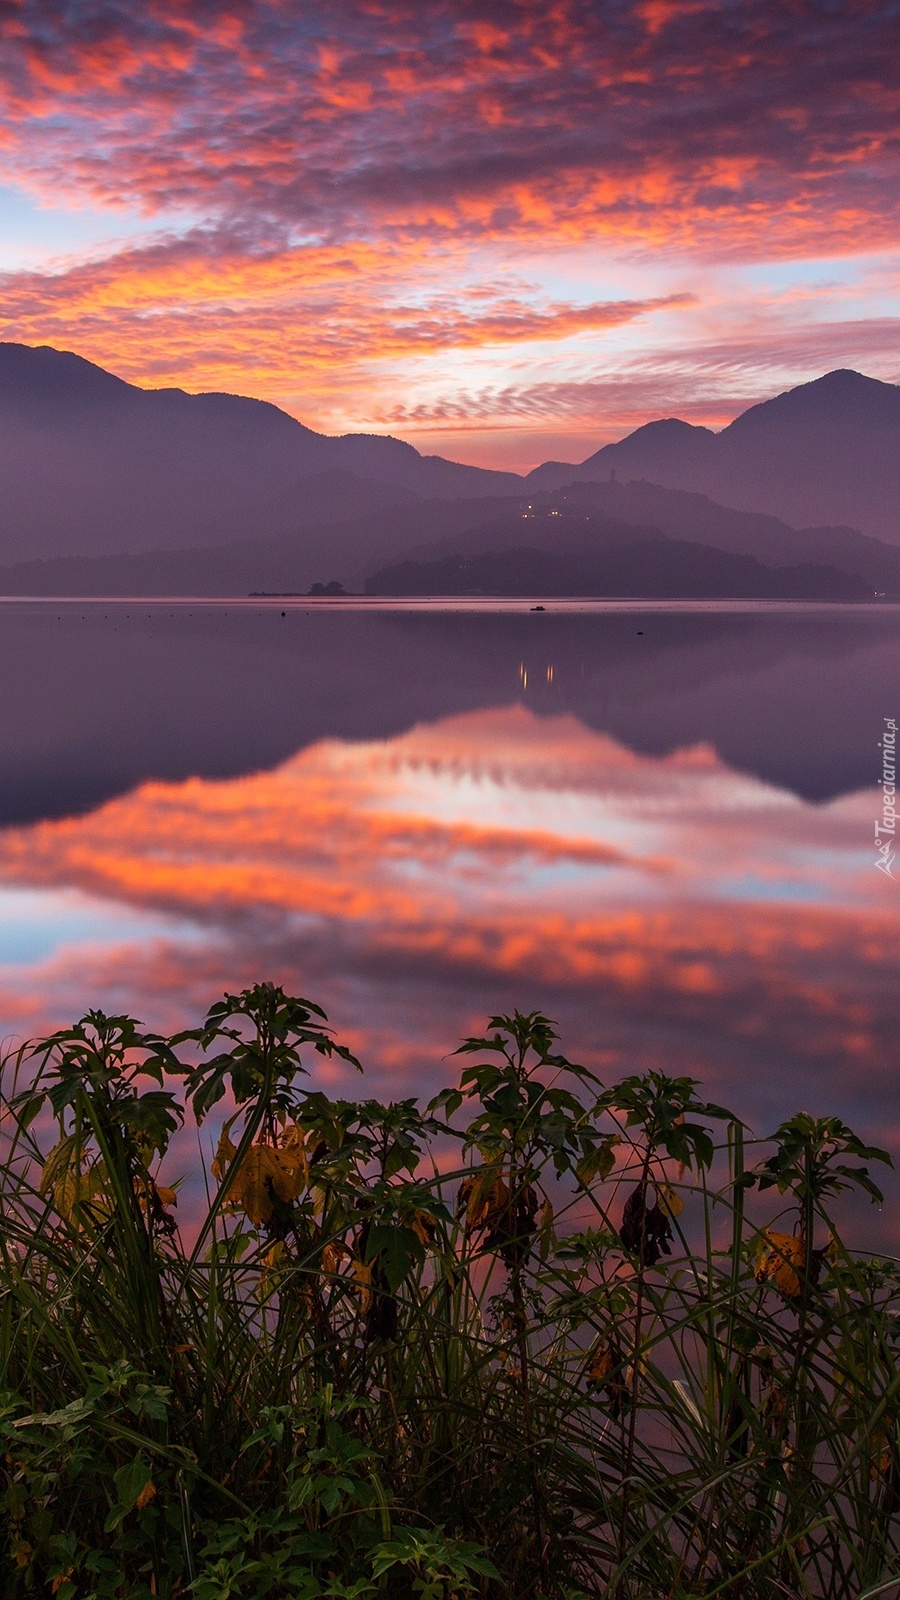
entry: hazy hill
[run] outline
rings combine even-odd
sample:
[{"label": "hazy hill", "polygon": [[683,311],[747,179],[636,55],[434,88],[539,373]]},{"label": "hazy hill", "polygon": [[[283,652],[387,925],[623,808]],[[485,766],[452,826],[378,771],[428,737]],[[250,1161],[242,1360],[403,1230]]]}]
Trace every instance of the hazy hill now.
[{"label": "hazy hill", "polygon": [[[649,424],[576,466],[548,462],[525,479],[423,456],[399,439],[360,435],[331,438],[308,429],[271,404],[237,396],[136,388],[74,354],[0,343],[0,589],[9,593],[241,593],[260,588],[306,589],[312,581],[336,578],[355,588],[385,563],[527,547],[552,549],[662,535],[753,557],[766,566],[826,565],[863,579],[872,591],[900,594],[900,388],[848,372],[833,373],[748,410],[720,434],[671,419]],[[891,547],[870,536],[876,525]]]},{"label": "hazy hill", "polygon": [[[465,535],[466,530],[492,519],[508,502],[494,498],[417,501],[413,496],[395,505],[393,490],[384,490],[385,505],[379,505],[377,493],[372,495],[368,511],[361,512],[355,502],[360,492],[381,487],[355,479],[343,485],[348,514],[334,521],[321,514],[321,502],[312,493],[310,501],[319,511],[290,533],[273,538],[246,539],[216,546],[206,544],[182,550],[166,549],[99,556],[57,556],[0,567],[0,593],[11,595],[245,595],[254,590],[306,591],[314,581],[340,580],[353,589],[361,587],[364,576],[378,566],[429,540]],[[509,502],[517,510],[519,500]]]},{"label": "hazy hill", "polygon": [[576,479],[640,478],[669,487],[699,491],[729,506],[772,514],[794,525],[845,524],[900,544],[900,387],[841,369],[748,409],[718,434],[671,418],[653,422],[599,451],[577,466],[550,462],[534,470],[528,480],[535,488],[554,489]]},{"label": "hazy hill", "polygon": [[[258,590],[305,592],[314,581],[341,580],[349,589],[362,590],[366,578],[403,560],[420,566],[502,552],[543,552],[546,558],[538,587],[558,594],[552,563],[563,573],[573,557],[590,561],[612,549],[665,539],[678,543],[680,558],[688,558],[687,544],[751,559],[766,568],[826,567],[853,579],[852,596],[900,598],[900,549],[845,528],[795,530],[777,519],[718,506],[706,497],[644,483],[577,483],[562,490],[514,496],[390,503],[396,491],[383,489],[385,503],[360,512],[358,502],[373,486],[347,475],[339,481],[346,515],[337,521],[313,520],[289,535],[236,542],[225,546],[90,557],[55,557],[0,569],[0,594],[149,594],[242,595]],[[705,575],[688,559],[685,575],[706,584],[710,568]],[[308,506],[325,504],[316,497],[317,478],[307,483]],[[519,581],[507,563],[513,590]],[[673,593],[686,593],[677,577]]]},{"label": "hazy hill", "polygon": [[[176,389],[142,390],[71,353],[0,343],[0,560],[209,545],[294,531],[308,520],[347,515],[346,473],[377,486],[368,500],[360,493],[358,504],[383,505],[387,488],[397,503],[432,496],[467,496],[509,492],[520,484],[519,478],[420,455],[412,446],[388,437],[358,435],[330,438],[308,429],[272,404],[227,394],[190,395]],[[308,505],[305,484],[316,478],[313,507]]]},{"label": "hazy hill", "polygon": [[634,541],[638,537],[665,535],[752,557],[769,566],[823,563],[865,580],[872,591],[886,591],[900,599],[900,549],[849,527],[792,528],[778,518],[723,506],[700,494],[669,489],[644,481],[578,481],[554,492],[533,490],[531,495],[495,502],[496,513],[488,520],[405,552],[412,560],[433,561],[443,556],[464,555],[521,547],[525,542],[533,548],[563,550]]},{"label": "hazy hill", "polygon": [[751,556],[734,554],[692,541],[661,538],[641,538],[628,543],[611,542],[600,547],[559,551],[522,547],[470,556],[447,556],[431,563],[407,561],[386,568],[368,578],[365,587],[369,595],[394,596],[470,594],[531,597],[591,596],[680,599],[797,599],[857,601],[869,597],[863,581],[824,565],[766,566]]}]

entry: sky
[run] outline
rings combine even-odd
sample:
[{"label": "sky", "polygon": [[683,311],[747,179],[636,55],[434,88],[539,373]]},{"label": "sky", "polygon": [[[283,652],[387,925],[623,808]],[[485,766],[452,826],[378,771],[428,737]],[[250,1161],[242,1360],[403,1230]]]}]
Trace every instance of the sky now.
[{"label": "sky", "polygon": [[140,385],[229,390],[272,400],[321,432],[394,432],[428,453],[522,470],[550,457],[575,460],[655,416],[676,414],[717,428],[754,401],[843,365],[898,382],[900,9],[895,0],[486,0],[316,0],[0,0],[0,339],[69,348]]}]

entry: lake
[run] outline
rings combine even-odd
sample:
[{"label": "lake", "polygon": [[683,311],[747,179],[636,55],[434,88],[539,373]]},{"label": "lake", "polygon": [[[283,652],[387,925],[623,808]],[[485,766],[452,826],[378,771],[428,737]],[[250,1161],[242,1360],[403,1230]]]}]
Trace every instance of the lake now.
[{"label": "lake", "polygon": [[[883,726],[900,712],[900,615],[895,608],[623,604],[460,604],[132,602],[0,602],[0,1032],[9,1043],[78,1017],[89,1005],[132,1012],[159,1029],[196,1019],[221,992],[267,977],[318,1001],[366,1065],[368,1092],[393,1097],[431,1093],[457,1070],[448,1053],[495,1010],[541,1008],[558,1021],[565,1049],[609,1078],[650,1066],[692,1075],[761,1130],[798,1107],[838,1114],[878,1142],[900,1152],[898,1057],[900,879],[875,868]],[[341,1069],[320,1065],[322,1085],[345,1083]]]}]

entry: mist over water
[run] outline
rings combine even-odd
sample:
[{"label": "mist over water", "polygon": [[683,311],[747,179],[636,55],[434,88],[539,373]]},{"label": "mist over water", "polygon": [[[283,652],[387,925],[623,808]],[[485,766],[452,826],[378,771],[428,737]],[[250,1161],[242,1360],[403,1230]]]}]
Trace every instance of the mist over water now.
[{"label": "mist over water", "polygon": [[[558,1020],[566,1049],[608,1076],[652,1066],[691,1074],[760,1129],[798,1107],[834,1113],[898,1151],[897,986],[900,881],[875,870],[874,825],[880,814],[878,737],[900,693],[900,618],[890,610],[636,607],[435,611],[135,602],[0,605],[0,1034],[16,1039],[76,1017],[90,1005],[130,1010],[156,1028],[196,1018],[220,992],[267,976],[319,1001],[367,1066],[367,1093],[427,1094],[455,1073],[446,1053],[496,1009],[541,1007]],[[322,1065],[322,1082],[340,1082],[340,1069]]]}]

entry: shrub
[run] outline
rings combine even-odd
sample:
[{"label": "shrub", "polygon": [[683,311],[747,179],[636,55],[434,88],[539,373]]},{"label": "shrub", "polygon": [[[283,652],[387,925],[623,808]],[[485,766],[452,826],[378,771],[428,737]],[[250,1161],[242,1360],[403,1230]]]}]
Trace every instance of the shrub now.
[{"label": "shrub", "polygon": [[[486,1035],[463,1043],[460,1081],[430,1103],[332,1099],[304,1082],[310,1056],[336,1054],[355,1067],[317,1007],[265,984],[215,1004],[201,1028],[166,1039],[98,1011],[5,1062],[0,1279],[0,1494],[10,1596],[52,1592],[59,1600],[193,1596],[198,1600],[392,1596],[618,1597],[627,1600],[814,1595],[833,1600],[885,1594],[898,1583],[898,1270],[891,1260],[850,1251],[831,1216],[835,1199],[852,1187],[880,1199],[867,1164],[888,1159],[835,1119],[796,1115],[757,1148],[736,1116],[699,1098],[695,1081],[652,1072],[608,1086],[558,1052],[554,1028],[540,1013],[491,1018]],[[161,1169],[189,1156],[185,1124],[227,1111],[204,1193],[178,1227],[175,1184]]]}]

